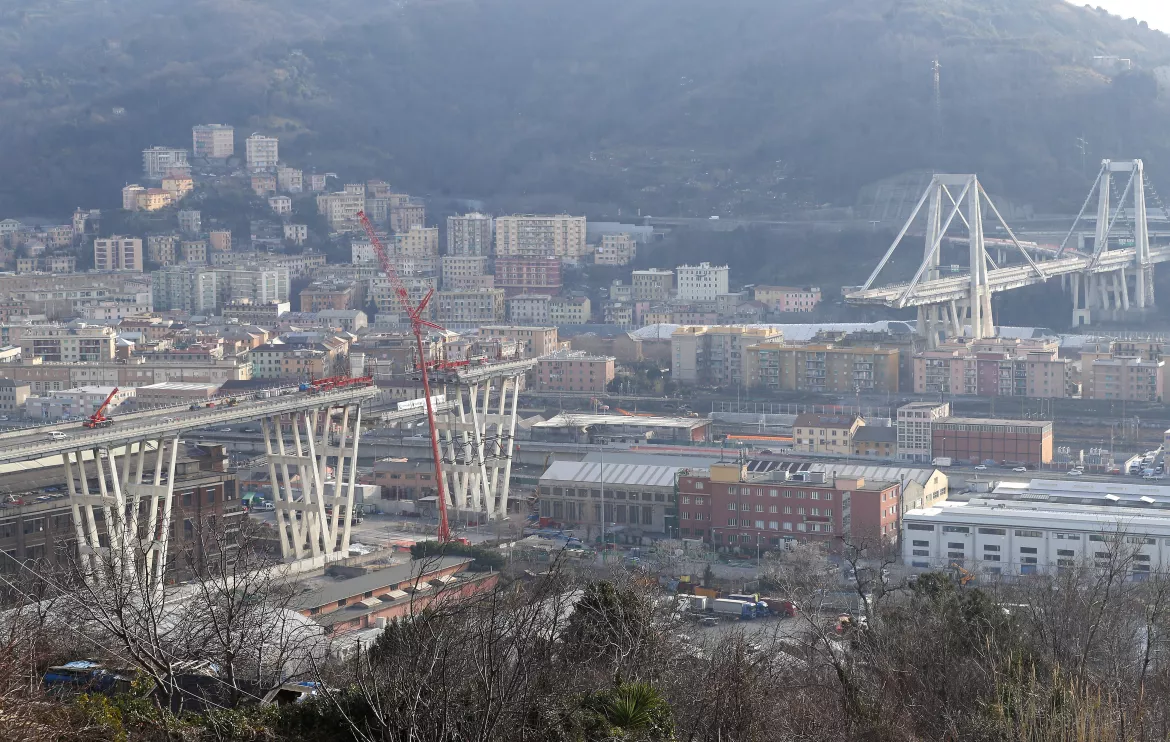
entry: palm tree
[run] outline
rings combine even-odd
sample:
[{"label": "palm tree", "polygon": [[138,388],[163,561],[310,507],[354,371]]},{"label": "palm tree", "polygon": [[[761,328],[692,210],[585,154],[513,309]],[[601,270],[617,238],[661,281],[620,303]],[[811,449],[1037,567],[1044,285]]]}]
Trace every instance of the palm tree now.
[{"label": "palm tree", "polygon": [[651,684],[642,682],[624,683],[618,678],[613,688],[597,692],[583,700],[585,738],[592,741],[617,740],[624,742],[666,742],[674,739],[672,710],[668,702]]}]

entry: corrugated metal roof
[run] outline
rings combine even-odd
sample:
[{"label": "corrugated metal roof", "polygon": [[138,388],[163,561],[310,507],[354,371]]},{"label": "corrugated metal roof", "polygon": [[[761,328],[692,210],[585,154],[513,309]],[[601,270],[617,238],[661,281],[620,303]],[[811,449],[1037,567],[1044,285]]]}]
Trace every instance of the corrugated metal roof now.
[{"label": "corrugated metal roof", "polygon": [[912,481],[925,486],[938,470],[931,468],[881,466],[873,465],[841,465],[825,463],[813,464],[814,468],[828,473],[835,472],[838,476],[850,478],[861,477],[867,480],[891,482]]},{"label": "corrugated metal roof", "polygon": [[603,483],[615,486],[673,487],[677,472],[687,467],[644,464],[612,464],[607,461],[604,465],[604,480],[601,462],[587,461],[558,461],[553,463],[540,478],[541,483],[558,481],[560,482]]}]

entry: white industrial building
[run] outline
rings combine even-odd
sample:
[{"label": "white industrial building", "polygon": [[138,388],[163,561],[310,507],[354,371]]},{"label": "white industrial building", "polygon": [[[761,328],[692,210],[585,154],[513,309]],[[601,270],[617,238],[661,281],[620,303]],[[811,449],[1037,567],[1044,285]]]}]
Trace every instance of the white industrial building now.
[{"label": "white industrial building", "polygon": [[715,301],[718,295],[728,293],[729,281],[729,266],[713,266],[709,263],[703,262],[696,266],[684,265],[678,266],[675,271],[677,282],[677,296],[680,301]]},{"label": "white industrial building", "polygon": [[944,569],[957,564],[973,574],[1018,575],[1051,572],[1084,564],[1094,565],[1116,553],[1133,554],[1129,569],[1136,580],[1154,571],[1170,569],[1170,489],[1152,486],[1086,482],[1067,483],[1036,480],[1030,485],[997,488],[991,495],[964,503],[950,502],[905,512],[902,524],[902,551],[905,564],[913,569]]}]

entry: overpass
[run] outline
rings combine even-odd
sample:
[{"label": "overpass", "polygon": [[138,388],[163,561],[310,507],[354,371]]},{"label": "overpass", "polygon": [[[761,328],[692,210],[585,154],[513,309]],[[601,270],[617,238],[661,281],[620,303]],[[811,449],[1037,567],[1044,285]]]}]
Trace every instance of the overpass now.
[{"label": "overpass", "polygon": [[[128,571],[159,587],[166,574],[177,457],[183,434],[209,426],[261,420],[283,554],[287,560],[311,560],[321,564],[348,555],[350,530],[347,512],[352,512],[362,404],[379,393],[368,380],[351,380],[334,388],[306,389],[292,387],[223,399],[217,403],[156,409],[118,416],[112,426],[89,430],[79,422],[29,428],[0,434],[0,460],[11,462],[61,457],[82,568],[87,578],[100,583]],[[285,445],[284,429],[292,433],[291,445]],[[304,485],[293,490],[294,473]],[[331,467],[335,474],[331,483],[325,475]]]},{"label": "overpass", "polygon": [[[1072,296],[1074,326],[1090,324],[1095,313],[1101,315],[1146,312],[1154,307],[1153,265],[1170,260],[1170,247],[1151,247],[1146,202],[1147,183],[1142,160],[1118,162],[1104,160],[1092,189],[1062,243],[1054,250],[1020,242],[1004,220],[975,175],[936,174],[891,245],[863,285],[845,295],[848,304],[918,309],[918,330],[932,348],[944,337],[963,336],[967,331],[975,340],[995,335],[990,298],[992,294],[1040,284],[1059,277]],[[878,278],[926,206],[923,257],[912,279],[875,287]],[[965,240],[968,248],[968,270],[965,275],[941,276],[941,244],[955,238],[946,234],[957,218],[966,229]],[[1077,250],[1068,245],[1094,196],[1097,204],[1092,253],[1083,250],[1083,237],[1078,238]],[[985,208],[1006,235],[1007,240],[984,237]],[[1119,219],[1132,224],[1133,247],[1120,245]],[[1006,245],[1012,246],[1024,262],[1006,266]],[[1125,187],[1114,208],[1116,182],[1125,179]],[[988,251],[989,245],[998,251],[998,263]]]}]

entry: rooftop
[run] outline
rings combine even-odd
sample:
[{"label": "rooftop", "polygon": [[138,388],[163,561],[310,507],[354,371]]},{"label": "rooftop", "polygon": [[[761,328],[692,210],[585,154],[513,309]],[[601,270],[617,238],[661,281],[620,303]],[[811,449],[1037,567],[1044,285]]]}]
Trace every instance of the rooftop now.
[{"label": "rooftop", "polygon": [[1120,529],[1139,530],[1144,533],[1156,532],[1160,535],[1170,535],[1170,515],[1117,510],[1113,508],[1086,505],[1061,507],[1038,503],[1034,508],[1010,507],[1003,504],[977,500],[969,503],[945,503],[940,506],[906,511],[903,521],[935,521],[961,525],[988,525],[1006,528],[1033,525],[1081,531],[1104,532],[1115,532]]},{"label": "rooftop", "polygon": [[647,416],[632,416],[601,414],[561,413],[547,420],[534,424],[534,428],[548,428],[608,426],[667,428],[684,428],[693,429],[709,425],[709,420],[701,418],[690,418]]},{"label": "rooftop", "polygon": [[897,429],[893,427],[870,425],[866,425],[858,429],[853,438],[854,442],[874,442],[897,443]]},{"label": "rooftop", "polygon": [[1019,420],[1017,419],[995,418],[946,417],[935,421],[934,425],[974,425],[997,426],[1027,427],[1039,430],[1051,429],[1052,421]]},{"label": "rooftop", "polygon": [[687,467],[679,465],[604,463],[589,461],[555,461],[540,477],[541,482],[563,482],[594,483],[617,486],[663,487],[673,488],[677,473]]},{"label": "rooftop", "polygon": [[367,592],[408,581],[423,580],[429,575],[450,567],[469,563],[474,560],[468,557],[443,557],[439,559],[431,559],[412,561],[378,570],[352,578],[337,580],[318,588],[298,595],[292,604],[300,609],[328,606],[341,600],[363,595]]}]

